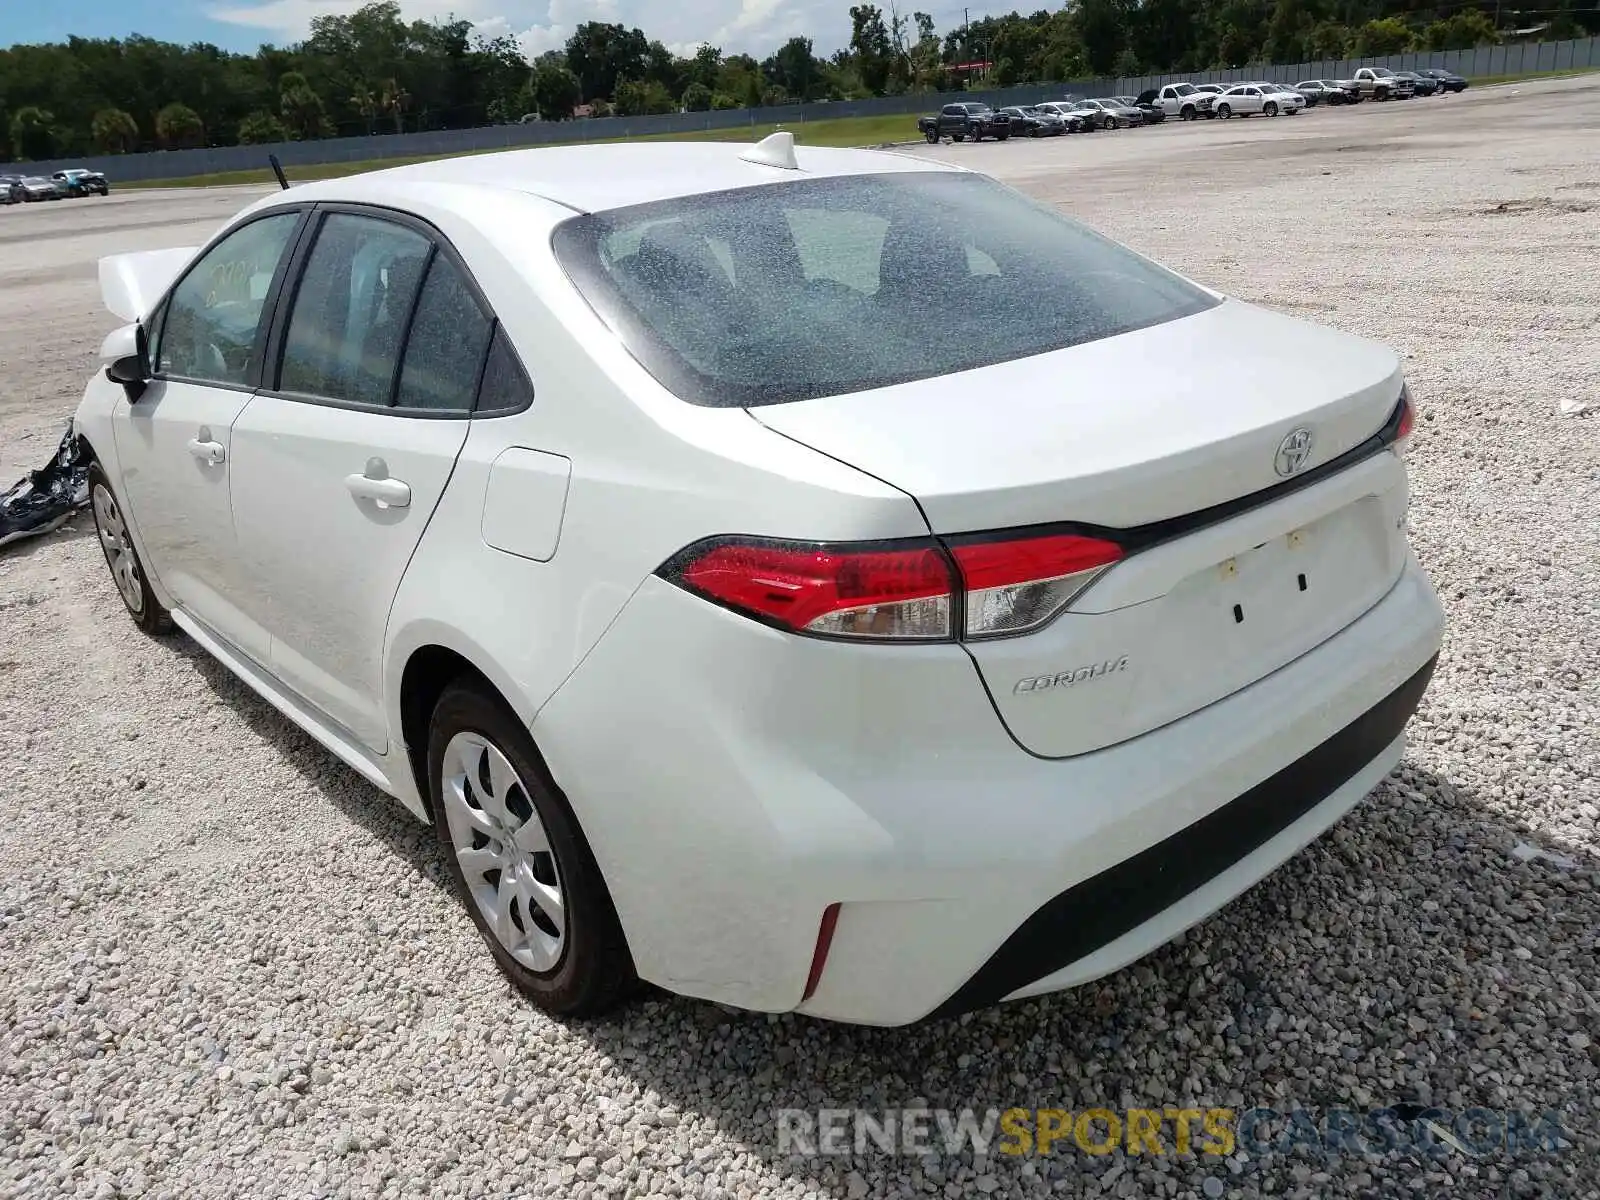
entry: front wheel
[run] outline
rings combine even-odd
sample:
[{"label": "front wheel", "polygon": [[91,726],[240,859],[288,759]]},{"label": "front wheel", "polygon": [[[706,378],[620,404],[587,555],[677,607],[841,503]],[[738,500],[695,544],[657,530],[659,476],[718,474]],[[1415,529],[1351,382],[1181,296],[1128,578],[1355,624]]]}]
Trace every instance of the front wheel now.
[{"label": "front wheel", "polygon": [[1223,104],[1218,106],[1216,111],[1218,116],[1224,119],[1230,119],[1232,115],[1231,107],[1227,104]]},{"label": "front wheel", "polygon": [[153,635],[167,632],[171,627],[170,615],[157,600],[147,578],[122,511],[104,471],[97,462],[90,465],[87,476],[93,519],[104,556],[118,591],[131,618],[145,633]]},{"label": "front wheel", "polygon": [[1186,106],[1180,110],[1180,119],[1184,121],[1191,121],[1195,119],[1196,112],[1193,106]]},{"label": "front wheel", "polygon": [[1275,117],[1278,113],[1278,105],[1274,102],[1268,101],[1263,108],[1263,114],[1270,118]]},{"label": "front wheel", "polygon": [[435,826],[450,875],[498,965],[516,987],[546,1011],[563,1017],[600,1013],[626,997],[636,982],[634,967],[612,901],[584,835],[521,722],[483,686],[460,681],[446,689],[433,712],[428,747],[428,771]]}]

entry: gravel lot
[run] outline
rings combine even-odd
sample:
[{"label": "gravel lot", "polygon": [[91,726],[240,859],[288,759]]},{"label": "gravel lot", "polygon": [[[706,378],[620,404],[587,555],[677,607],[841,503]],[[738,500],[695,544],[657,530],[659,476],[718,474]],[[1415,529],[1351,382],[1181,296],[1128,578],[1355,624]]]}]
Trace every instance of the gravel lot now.
[{"label": "gravel lot", "polygon": [[[182,639],[145,640],[124,617],[85,517],[0,561],[0,1196],[870,1196],[1597,1195],[1600,1056],[1600,412],[1562,416],[1561,400],[1600,403],[1600,77],[1391,104],[1030,143],[928,150],[992,171],[1206,283],[1401,347],[1422,414],[1412,456],[1416,544],[1450,611],[1446,649],[1403,767],[1333,832],[1217,917],[1147,961],[1082,991],[912,1031],[844,1029],[656,996],[605,1022],[559,1026],[511,996],[452,896],[429,835]],[[1049,1158],[779,1157],[773,1109],[913,1104],[947,1107],[1372,1107],[1399,1102],[1559,1111],[1573,1144],[1555,1155],[1175,1156],[1088,1156],[1065,1145]],[[93,261],[104,252],[194,243],[258,191],[139,193],[0,212],[0,486],[48,456],[112,318],[99,307]],[[1523,860],[1519,843],[1565,857]]]}]

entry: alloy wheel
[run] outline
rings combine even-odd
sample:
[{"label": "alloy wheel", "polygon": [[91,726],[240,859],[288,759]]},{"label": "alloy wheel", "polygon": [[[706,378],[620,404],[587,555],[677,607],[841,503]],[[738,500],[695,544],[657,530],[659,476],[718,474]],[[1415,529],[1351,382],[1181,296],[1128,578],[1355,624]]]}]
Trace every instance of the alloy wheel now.
[{"label": "alloy wheel", "polygon": [[561,878],[547,831],[526,785],[504,753],[481,734],[463,730],[449,741],[441,761],[441,790],[451,845],[469,892],[484,921],[506,952],[526,969],[542,974],[558,967],[567,941],[566,907]]},{"label": "alloy wheel", "polygon": [[92,504],[97,532],[107,561],[118,589],[130,612],[136,616],[142,615],[144,607],[144,597],[137,559],[123,518],[114,496],[104,484],[96,483],[92,491]]}]

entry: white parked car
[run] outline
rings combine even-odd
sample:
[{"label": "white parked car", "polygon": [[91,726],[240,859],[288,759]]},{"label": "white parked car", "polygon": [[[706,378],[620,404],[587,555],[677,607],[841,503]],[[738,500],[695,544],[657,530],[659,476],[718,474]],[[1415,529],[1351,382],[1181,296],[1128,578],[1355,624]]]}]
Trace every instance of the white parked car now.
[{"label": "white parked car", "polygon": [[1231,86],[1217,96],[1214,107],[1217,116],[1224,119],[1257,114],[1274,117],[1281,112],[1294,115],[1305,107],[1305,98],[1299,94],[1283,90],[1278,85],[1262,83],[1247,83]]},{"label": "white parked car", "polygon": [[1137,99],[1142,103],[1152,103],[1160,107],[1169,118],[1174,117],[1187,121],[1211,115],[1210,110],[1214,102],[1214,94],[1206,92],[1187,82],[1180,82],[1144,92]]},{"label": "white parked car", "polygon": [[[1259,880],[1347,812],[1395,766],[1441,642],[1441,608],[1407,544],[1404,445],[1412,417],[1395,352],[1208,291],[975,173],[904,155],[794,146],[784,133],[751,148],[711,143],[561,147],[435,162],[295,187],[253,203],[203,249],[120,256],[102,262],[103,294],[128,325],[109,336],[77,414],[99,537],[126,610],[145,631],[175,624],[335,755],[432,825],[472,918],[514,984],[554,1013],[593,1012],[626,995],[635,980],[751,1009],[892,1025],[1082,984],[1146,954]],[[974,311],[962,338],[926,334]]]}]

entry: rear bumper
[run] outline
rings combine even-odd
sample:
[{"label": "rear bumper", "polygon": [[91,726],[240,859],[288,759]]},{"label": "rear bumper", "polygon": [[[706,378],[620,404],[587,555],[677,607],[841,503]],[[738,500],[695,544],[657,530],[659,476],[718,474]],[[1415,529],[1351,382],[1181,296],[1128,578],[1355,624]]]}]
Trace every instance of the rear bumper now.
[{"label": "rear bumper", "polygon": [[1207,915],[1316,836],[1363,797],[1400,756],[1404,730],[1431,679],[1436,659],[1430,661],[1370,710],[1284,768],[1195,823],[1061,893],[1034,912],[932,1016],[950,1016],[1018,996],[1041,994],[1086,981],[1137,957]]},{"label": "rear bumper", "polygon": [[[532,726],[541,748],[579,817],[608,882],[641,975],[672,990],[744,1007],[888,1026],[1080,984],[1144,955],[1260,879],[1348,811],[1393,767],[1440,642],[1443,616],[1429,582],[1412,559],[1387,596],[1341,634],[1237,694],[1140,738],[1072,759],[1047,761],[1020,751],[1002,728],[963,651],[953,646],[903,647],[880,653],[789,638],[698,600],[660,580],[650,579]],[[801,1000],[825,908],[842,905],[816,992]]]}]

